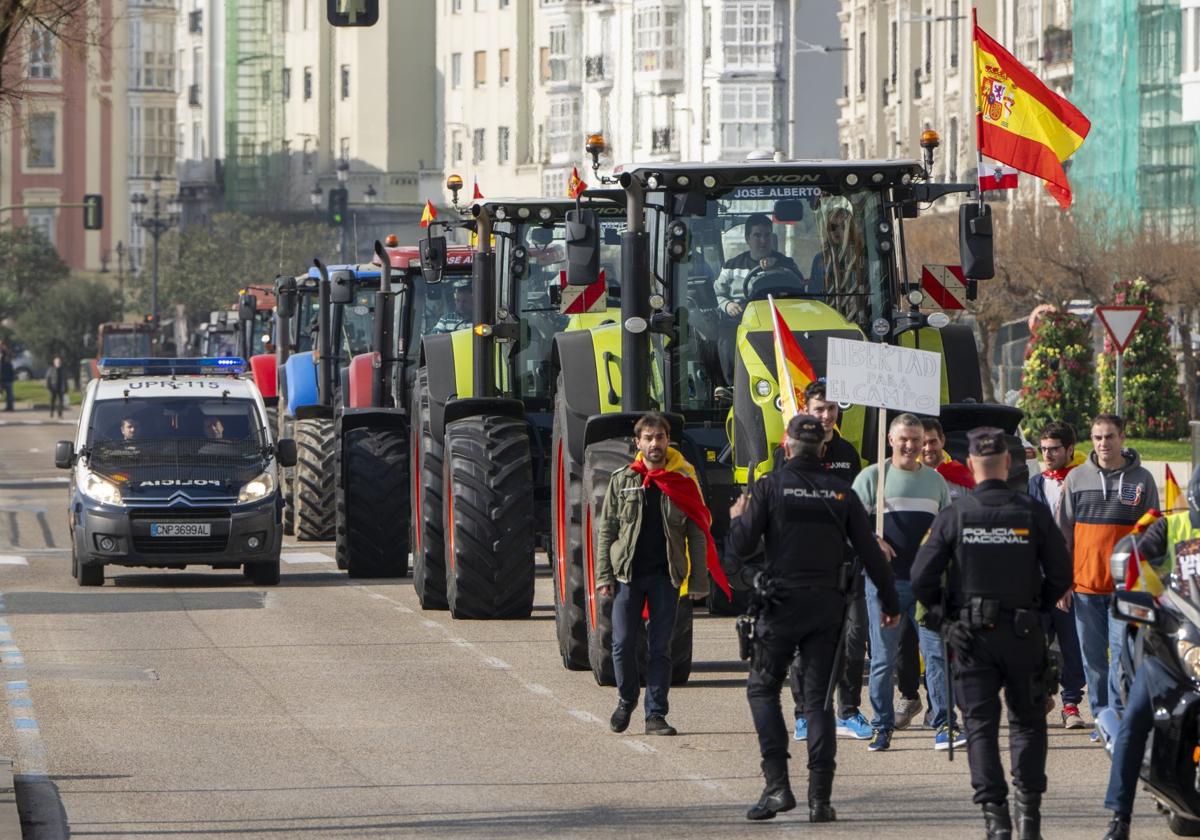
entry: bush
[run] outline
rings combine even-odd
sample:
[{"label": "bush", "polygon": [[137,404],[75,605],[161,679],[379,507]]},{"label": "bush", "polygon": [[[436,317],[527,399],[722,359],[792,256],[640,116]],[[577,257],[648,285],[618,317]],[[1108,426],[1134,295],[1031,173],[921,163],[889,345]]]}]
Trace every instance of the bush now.
[{"label": "bush", "polygon": [[[1124,353],[1124,415],[1127,436],[1157,439],[1177,439],[1186,435],[1188,430],[1187,416],[1178,371],[1169,342],[1169,324],[1164,314],[1163,302],[1153,293],[1149,284],[1141,277],[1132,280],[1119,280],[1114,286],[1114,305],[1147,306],[1147,312]],[[1115,347],[1106,333],[1104,351],[1099,360],[1101,398],[1100,403],[1103,411],[1113,411],[1115,407]]]},{"label": "bush", "polygon": [[1043,313],[1033,327],[1025,355],[1019,406],[1025,414],[1023,424],[1029,436],[1036,436],[1043,426],[1052,420],[1066,420],[1081,434],[1086,429],[1096,411],[1097,395],[1094,377],[1090,332],[1088,325],[1084,320],[1056,309],[1049,309]]}]

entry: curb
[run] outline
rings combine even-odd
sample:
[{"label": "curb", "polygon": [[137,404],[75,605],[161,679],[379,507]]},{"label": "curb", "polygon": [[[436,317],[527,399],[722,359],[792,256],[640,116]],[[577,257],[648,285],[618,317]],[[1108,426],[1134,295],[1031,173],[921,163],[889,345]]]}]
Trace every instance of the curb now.
[{"label": "curb", "polygon": [[21,821],[17,803],[12,759],[7,757],[0,757],[0,840],[20,840],[22,833]]}]

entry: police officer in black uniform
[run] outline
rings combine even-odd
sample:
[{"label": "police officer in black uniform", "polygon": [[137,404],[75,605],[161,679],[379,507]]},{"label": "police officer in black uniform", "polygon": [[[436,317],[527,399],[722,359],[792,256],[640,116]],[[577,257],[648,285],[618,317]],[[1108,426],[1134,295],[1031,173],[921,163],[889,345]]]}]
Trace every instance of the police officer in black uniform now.
[{"label": "police officer in black uniform", "polygon": [[766,550],[756,589],[765,602],[755,632],[747,694],[759,740],[766,786],[758,803],[747,812],[747,819],[764,820],[795,807],[787,770],[789,733],[780,706],[780,690],[794,655],[798,649],[805,661],[804,686],[808,719],[809,821],[828,822],[837,817],[829,802],[835,769],[836,739],[833,711],[824,704],[847,604],[843,591],[857,571],[851,567],[851,545],[881,593],[886,624],[898,623],[899,603],[891,570],[870,527],[864,508],[848,482],[823,469],[824,429],[815,417],[798,414],[788,425],[786,445],[789,457],[784,467],[757,481],[732,507],[729,547],[737,557],[751,557],[764,537]]},{"label": "police officer in black uniform", "polygon": [[[939,514],[915,560],[911,577],[913,592],[927,610],[927,627],[939,626],[953,655],[954,695],[964,713],[974,801],[982,806],[988,840],[1009,840],[1014,836],[998,742],[1001,688],[1007,701],[1017,835],[1022,840],[1040,840],[1040,803],[1046,788],[1045,764],[1047,751],[1045,699],[1056,684],[1043,631],[1045,614],[1071,586],[1073,570],[1063,537],[1046,508],[1025,494],[1008,489],[1006,481],[1012,462],[1002,430],[984,427],[969,432],[969,462],[977,487]],[[949,570],[947,585],[942,576]]]}]

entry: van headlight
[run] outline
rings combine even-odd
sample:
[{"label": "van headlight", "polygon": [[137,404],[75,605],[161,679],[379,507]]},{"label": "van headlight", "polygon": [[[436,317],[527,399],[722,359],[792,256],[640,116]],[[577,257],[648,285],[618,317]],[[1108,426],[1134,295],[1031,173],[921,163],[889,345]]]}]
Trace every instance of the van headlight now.
[{"label": "van headlight", "polygon": [[107,504],[118,505],[122,503],[122,496],[118,485],[101,475],[92,471],[86,467],[81,467],[78,473],[77,482],[78,489],[85,495],[96,501]]},{"label": "van headlight", "polygon": [[275,480],[272,472],[264,472],[247,483],[241,488],[238,497],[238,503],[246,503],[260,500],[275,492]]},{"label": "van headlight", "polygon": [[1200,646],[1194,642],[1186,639],[1178,639],[1176,642],[1177,653],[1184,664],[1188,674],[1193,680],[1200,681]]}]

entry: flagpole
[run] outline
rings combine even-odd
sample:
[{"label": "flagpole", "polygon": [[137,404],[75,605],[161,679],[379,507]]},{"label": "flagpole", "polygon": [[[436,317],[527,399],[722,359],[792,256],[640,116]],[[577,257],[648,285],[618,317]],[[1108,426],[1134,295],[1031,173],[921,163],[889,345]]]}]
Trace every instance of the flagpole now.
[{"label": "flagpole", "polygon": [[[974,83],[974,95],[976,115],[975,123],[976,129],[977,163],[978,162],[976,179],[977,185],[984,162],[982,151],[980,147],[982,111],[979,106],[980,86],[980,80],[978,72],[977,48],[977,32],[978,28],[977,15],[977,9],[973,3],[971,11],[972,29],[972,72]],[[982,188],[976,190],[980,212],[982,213],[985,203]]]}]

